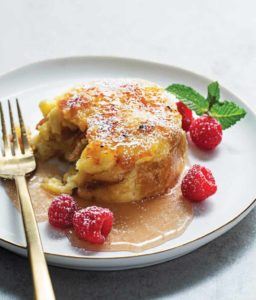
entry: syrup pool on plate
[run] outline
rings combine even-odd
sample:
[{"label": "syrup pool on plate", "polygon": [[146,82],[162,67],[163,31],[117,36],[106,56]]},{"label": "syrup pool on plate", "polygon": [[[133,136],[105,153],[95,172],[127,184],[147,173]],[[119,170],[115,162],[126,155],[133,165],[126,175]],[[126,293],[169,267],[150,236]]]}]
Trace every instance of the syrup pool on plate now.
[{"label": "syrup pool on plate", "polygon": [[[115,220],[112,230],[108,237],[106,242],[102,245],[94,245],[81,240],[76,235],[71,228],[65,231],[68,238],[73,246],[88,250],[101,251],[130,251],[137,252],[145,250],[161,244],[166,241],[176,237],[182,234],[190,223],[193,217],[193,213],[192,204],[184,199],[181,194],[179,181],[175,187],[165,194],[154,198],[141,201],[121,204],[98,203],[94,203],[75,197],[79,207],[83,207],[96,205],[109,208],[113,212]],[[46,176],[61,176],[62,172],[57,163],[46,163],[39,164],[36,173],[28,180],[28,184],[31,197],[37,221],[42,222],[48,220],[48,208],[54,196],[42,189],[41,184]],[[19,209],[19,203],[17,199],[15,187],[11,181],[6,181],[5,185],[8,194],[12,200],[15,206]]]}]

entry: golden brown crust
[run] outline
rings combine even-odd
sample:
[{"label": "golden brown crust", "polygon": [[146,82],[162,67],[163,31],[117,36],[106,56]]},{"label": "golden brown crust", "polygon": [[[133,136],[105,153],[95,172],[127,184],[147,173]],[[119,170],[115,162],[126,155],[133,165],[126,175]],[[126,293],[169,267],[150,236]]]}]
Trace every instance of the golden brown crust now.
[{"label": "golden brown crust", "polygon": [[99,201],[114,202],[129,202],[151,197],[164,193],[176,184],[178,179],[184,168],[187,157],[186,158],[187,144],[185,135],[184,133],[181,137],[180,143],[170,151],[169,155],[158,162],[146,162],[136,166],[122,181],[116,183],[106,184],[97,184],[91,185],[89,184],[78,188],[78,194],[81,198]]}]

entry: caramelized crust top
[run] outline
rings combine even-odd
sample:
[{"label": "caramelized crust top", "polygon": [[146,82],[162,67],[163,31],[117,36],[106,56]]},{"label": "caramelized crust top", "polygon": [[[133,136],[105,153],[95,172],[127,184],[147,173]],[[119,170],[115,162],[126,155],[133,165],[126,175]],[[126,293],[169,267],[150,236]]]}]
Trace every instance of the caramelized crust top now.
[{"label": "caramelized crust top", "polygon": [[[131,160],[134,162],[141,158],[152,155],[151,150],[154,145],[163,140],[167,141],[175,147],[175,141],[181,130],[181,122],[180,115],[177,111],[175,105],[171,103],[168,93],[162,88],[155,84],[143,80],[123,79],[119,80],[106,80],[96,81],[76,87],[72,89],[57,99],[58,108],[61,112],[64,119],[79,127],[80,130],[85,133],[90,146],[86,154],[95,156],[97,148],[106,148],[120,154],[119,163],[126,165]],[[98,149],[100,151],[104,149]]]}]

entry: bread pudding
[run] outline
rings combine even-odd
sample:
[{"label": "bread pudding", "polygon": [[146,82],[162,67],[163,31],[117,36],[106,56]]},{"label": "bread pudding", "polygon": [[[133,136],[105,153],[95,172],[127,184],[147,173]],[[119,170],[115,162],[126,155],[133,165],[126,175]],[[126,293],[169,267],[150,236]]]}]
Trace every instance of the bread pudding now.
[{"label": "bread pudding", "polygon": [[185,165],[187,148],[185,132],[181,129],[181,117],[167,92],[162,88],[154,83],[136,79],[122,79],[118,80],[102,80],[86,83],[75,87],[51,101],[42,101],[39,105],[44,117],[37,125],[38,134],[34,138],[32,142],[38,159],[45,160],[56,156],[70,163],[70,169],[64,175],[62,179],[56,178],[47,178],[43,184],[44,188],[54,194],[66,193],[71,194],[75,189],[81,198],[89,200],[112,202],[126,202],[135,201],[163,193],[169,188],[174,186]]}]

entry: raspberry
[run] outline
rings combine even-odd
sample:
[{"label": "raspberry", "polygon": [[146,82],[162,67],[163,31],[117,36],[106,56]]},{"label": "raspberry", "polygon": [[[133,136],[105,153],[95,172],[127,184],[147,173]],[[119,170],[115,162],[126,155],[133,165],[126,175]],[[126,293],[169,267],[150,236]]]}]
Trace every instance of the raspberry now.
[{"label": "raspberry", "polygon": [[185,176],[182,181],[181,188],[181,189],[183,196],[189,200],[199,202],[204,200],[215,193],[217,190],[217,186],[215,182],[215,180],[210,170],[202,166],[198,165],[194,165],[193,167],[189,169],[189,170]]},{"label": "raspberry", "polygon": [[113,222],[113,213],[109,209],[95,206],[91,206],[80,210],[75,213],[73,219],[73,224],[75,231],[79,238],[83,239],[95,244],[100,244],[104,243],[106,239],[112,228]]},{"label": "raspberry", "polygon": [[48,210],[48,213],[49,223],[53,226],[60,228],[67,228],[72,226],[73,215],[77,209],[77,206],[72,196],[66,194],[62,194],[54,198]]},{"label": "raspberry", "polygon": [[209,116],[203,116],[198,118],[193,121],[190,127],[190,135],[192,140],[200,149],[207,150],[212,150],[219,145],[222,139],[222,128],[219,122],[215,119]]},{"label": "raspberry", "polygon": [[189,131],[191,123],[192,123],[193,119],[192,111],[182,102],[180,101],[181,102],[177,102],[176,105],[179,112],[182,116],[182,127],[185,132]]}]

